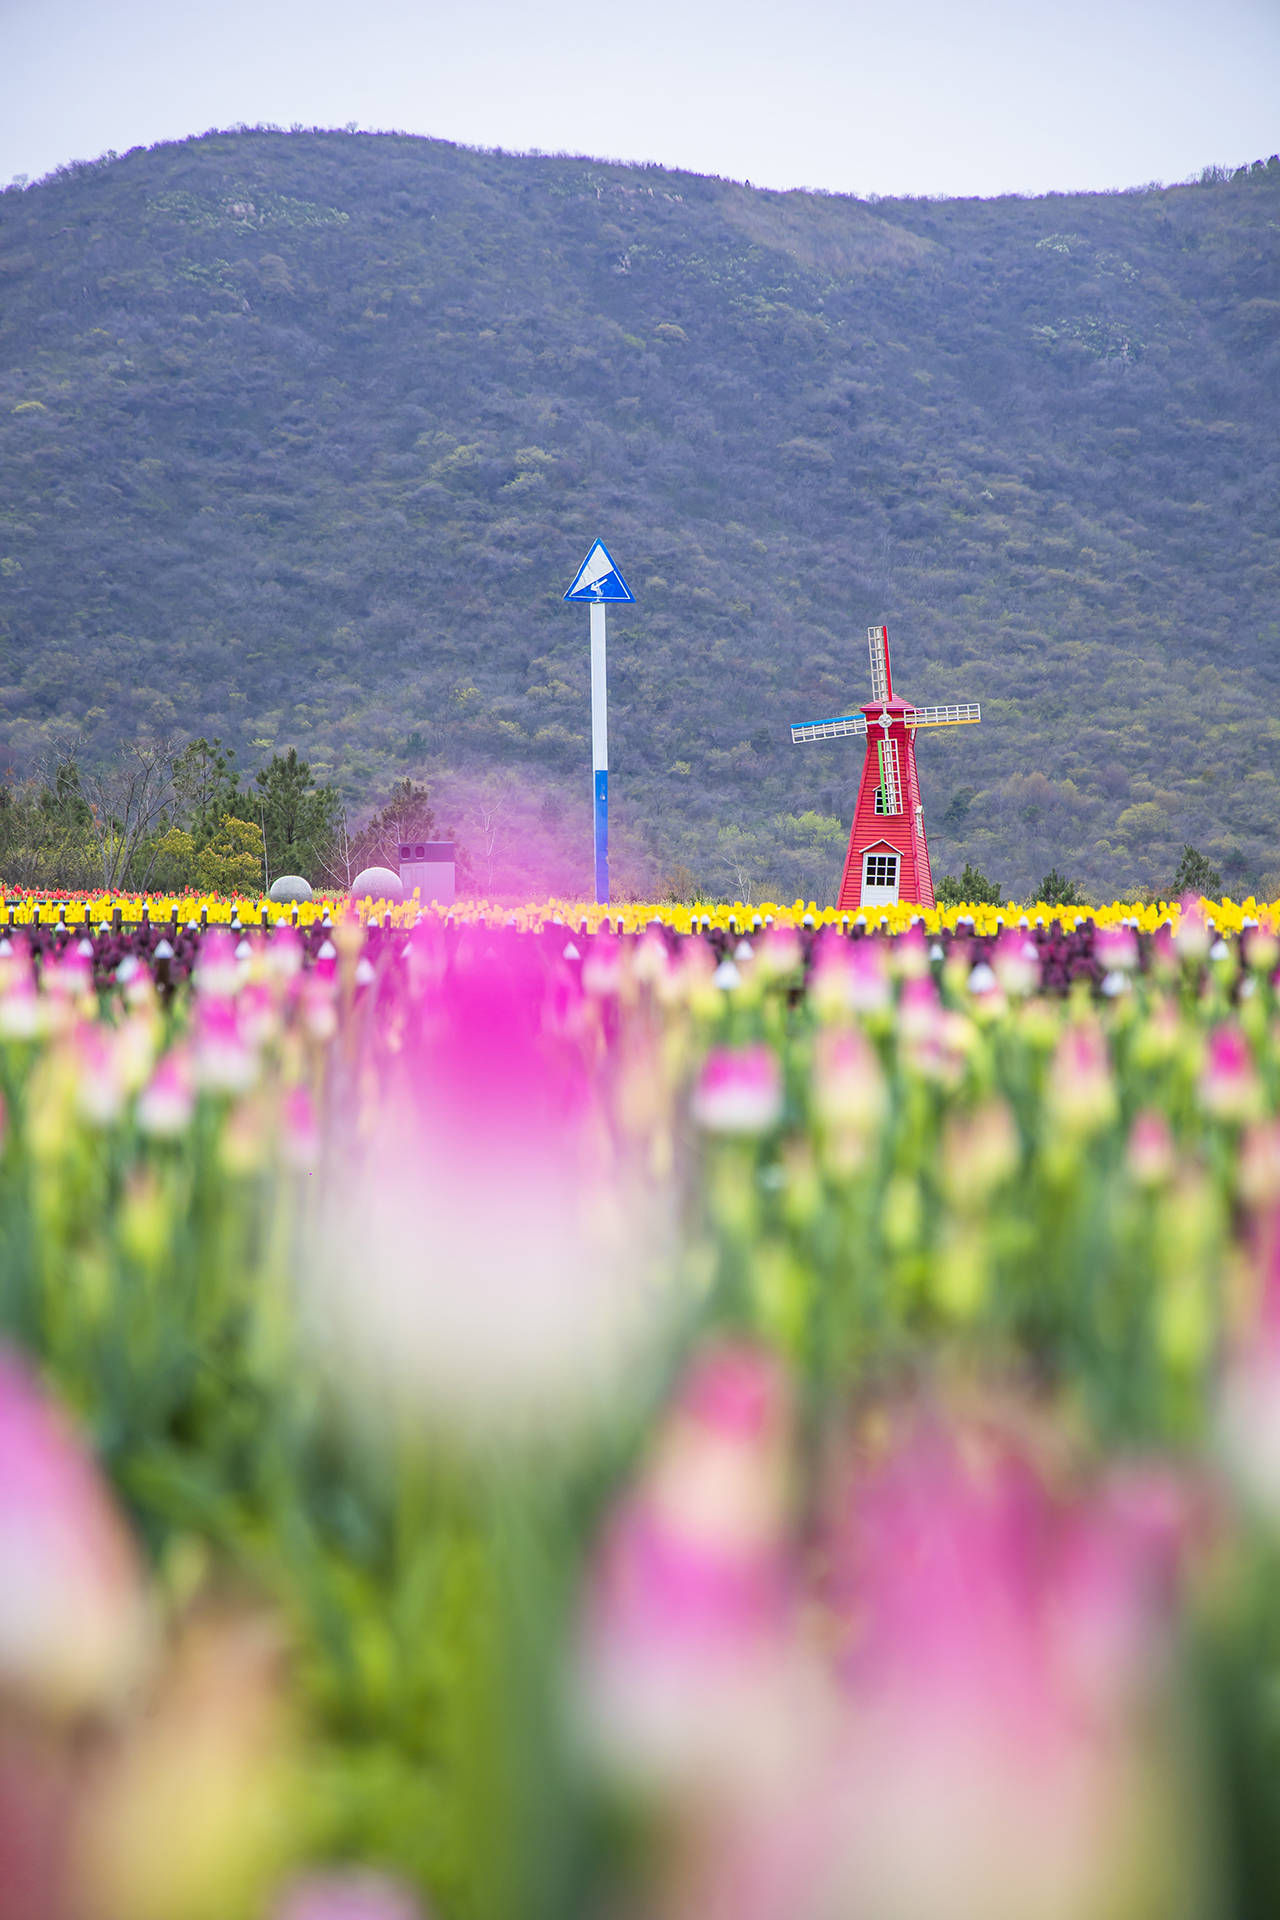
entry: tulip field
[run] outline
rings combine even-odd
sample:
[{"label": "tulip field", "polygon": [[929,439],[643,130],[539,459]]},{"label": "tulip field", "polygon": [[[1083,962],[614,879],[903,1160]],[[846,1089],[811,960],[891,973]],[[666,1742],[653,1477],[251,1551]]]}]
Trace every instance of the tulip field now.
[{"label": "tulip field", "polygon": [[0,1920],[1246,1920],[1280,1911],[1280,905],[1221,901],[836,914],[812,907],[488,907],[106,899],[11,902],[0,928]]}]

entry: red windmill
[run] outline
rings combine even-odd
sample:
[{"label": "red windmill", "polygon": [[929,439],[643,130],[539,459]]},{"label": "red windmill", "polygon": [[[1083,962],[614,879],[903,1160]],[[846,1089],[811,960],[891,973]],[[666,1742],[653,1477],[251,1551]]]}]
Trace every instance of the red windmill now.
[{"label": "red windmill", "polygon": [[935,903],[915,758],[915,733],[919,728],[980,722],[979,703],[917,708],[893,696],[886,626],[868,628],[873,699],[858,714],[790,727],[794,743],[851,736],[867,736],[867,750],[838,898],[838,908],[868,908],[901,901],[932,907]]}]

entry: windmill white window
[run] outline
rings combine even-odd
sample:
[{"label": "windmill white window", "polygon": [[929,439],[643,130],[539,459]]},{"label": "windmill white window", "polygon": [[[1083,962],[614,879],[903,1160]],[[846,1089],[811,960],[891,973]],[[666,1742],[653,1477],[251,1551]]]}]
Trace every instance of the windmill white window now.
[{"label": "windmill white window", "polygon": [[861,900],[862,907],[897,903],[899,895],[899,856],[890,850],[868,850],[864,855]]}]

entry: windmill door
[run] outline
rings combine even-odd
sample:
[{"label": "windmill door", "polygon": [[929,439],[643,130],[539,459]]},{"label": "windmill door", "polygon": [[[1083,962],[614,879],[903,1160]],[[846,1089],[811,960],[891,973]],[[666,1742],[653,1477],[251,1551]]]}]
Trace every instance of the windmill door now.
[{"label": "windmill door", "polygon": [[864,851],[862,858],[863,866],[860,905],[865,908],[897,903],[899,896],[901,862],[899,854],[883,843]]}]

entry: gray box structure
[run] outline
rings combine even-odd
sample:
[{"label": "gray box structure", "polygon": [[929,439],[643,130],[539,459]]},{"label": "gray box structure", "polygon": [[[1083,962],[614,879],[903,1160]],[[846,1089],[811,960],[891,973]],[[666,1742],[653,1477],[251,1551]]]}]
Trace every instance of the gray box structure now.
[{"label": "gray box structure", "polygon": [[428,906],[434,901],[443,906],[453,905],[455,897],[455,842],[399,844],[399,873],[406,899],[417,889],[421,906]]}]

